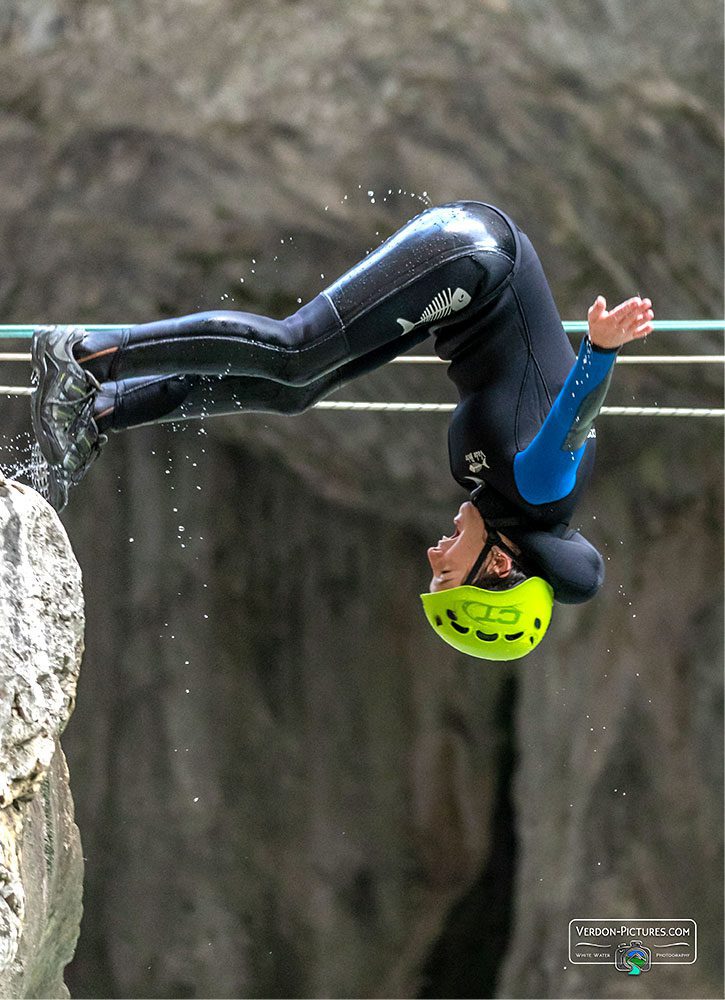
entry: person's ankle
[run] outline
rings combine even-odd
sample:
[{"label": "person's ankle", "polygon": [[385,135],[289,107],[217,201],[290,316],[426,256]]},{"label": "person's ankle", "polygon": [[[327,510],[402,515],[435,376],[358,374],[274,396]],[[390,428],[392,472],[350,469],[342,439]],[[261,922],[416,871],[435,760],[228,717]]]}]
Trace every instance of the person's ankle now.
[{"label": "person's ankle", "polygon": [[94,399],[93,418],[99,432],[105,433],[113,429],[114,421],[114,415],[116,404],[116,395],[115,390],[109,391],[102,386]]},{"label": "person's ankle", "polygon": [[117,333],[108,331],[99,331],[85,334],[72,348],[74,357],[83,369],[91,373],[100,382],[107,381],[111,376],[111,368],[114,357],[118,350]]}]

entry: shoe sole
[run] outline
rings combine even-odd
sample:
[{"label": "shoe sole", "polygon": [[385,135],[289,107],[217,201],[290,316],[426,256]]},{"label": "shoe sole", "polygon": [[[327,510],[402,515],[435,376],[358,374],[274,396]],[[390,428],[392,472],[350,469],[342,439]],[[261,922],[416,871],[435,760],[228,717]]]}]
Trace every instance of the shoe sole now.
[{"label": "shoe sole", "polygon": [[[60,511],[66,506],[68,499],[69,483],[66,475],[59,466],[62,456],[58,449],[54,436],[43,418],[43,408],[50,389],[49,367],[47,361],[47,345],[51,334],[51,330],[44,330],[33,337],[31,358],[33,378],[36,383],[36,389],[31,395],[31,419],[37,446],[45,462],[42,478],[42,492],[56,511]],[[57,377],[51,381],[57,382]]]},{"label": "shoe sole", "polygon": [[39,330],[33,339],[32,350],[33,380],[37,386],[31,396],[31,417],[38,450],[47,464],[47,491],[49,500],[56,510],[61,510],[67,502],[69,488],[78,484],[97,457],[108,437],[99,433],[90,409],[83,414],[83,409],[89,404],[93,389],[100,390],[100,383],[89,373],[84,371],[73,356],[73,345],[84,333],[82,328],[48,327]]},{"label": "shoe sole", "polygon": [[68,503],[69,483],[63,471],[54,466],[49,465],[42,454],[37,439],[32,446],[31,481],[34,489],[46,499],[56,511],[60,512]]},{"label": "shoe sole", "polygon": [[33,430],[42,454],[46,461],[51,465],[59,464],[62,460],[62,454],[59,450],[55,437],[43,418],[43,410],[51,388],[57,383],[58,374],[52,377],[49,373],[47,346],[51,331],[45,330],[33,337],[32,348],[32,367],[33,375],[37,382],[37,386],[31,396],[31,415]]}]

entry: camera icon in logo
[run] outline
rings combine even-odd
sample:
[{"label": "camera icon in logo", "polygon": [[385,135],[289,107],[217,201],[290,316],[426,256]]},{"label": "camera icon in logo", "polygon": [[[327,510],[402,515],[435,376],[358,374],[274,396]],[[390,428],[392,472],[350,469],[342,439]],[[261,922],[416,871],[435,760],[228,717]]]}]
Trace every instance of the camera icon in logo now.
[{"label": "camera icon in logo", "polygon": [[639,941],[630,941],[629,944],[621,943],[616,947],[614,960],[615,968],[619,971],[625,972],[629,975],[639,975],[650,970],[651,966],[651,951]]}]

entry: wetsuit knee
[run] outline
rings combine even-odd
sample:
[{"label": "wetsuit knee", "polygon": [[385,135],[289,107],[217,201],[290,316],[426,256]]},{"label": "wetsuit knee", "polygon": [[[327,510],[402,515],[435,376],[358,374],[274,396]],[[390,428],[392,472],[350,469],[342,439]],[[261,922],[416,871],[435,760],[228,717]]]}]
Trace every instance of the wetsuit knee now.
[{"label": "wetsuit knee", "polygon": [[340,318],[328,296],[324,293],[317,296],[282,322],[285,357],[281,381],[288,385],[296,387],[306,386],[335,369],[350,358],[350,345]]}]

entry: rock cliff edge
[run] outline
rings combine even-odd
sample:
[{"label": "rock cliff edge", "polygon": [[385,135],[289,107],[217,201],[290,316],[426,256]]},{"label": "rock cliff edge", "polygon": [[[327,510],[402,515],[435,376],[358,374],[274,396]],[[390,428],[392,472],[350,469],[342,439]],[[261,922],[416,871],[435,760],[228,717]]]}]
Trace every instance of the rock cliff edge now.
[{"label": "rock cliff edge", "polygon": [[62,971],[74,952],[80,926],[83,870],[79,832],[74,822],[68,771],[58,739],[72,712],[83,645],[84,615],[80,571],[65,532],[53,509],[29,488],[0,478],[0,997],[68,997]]}]

